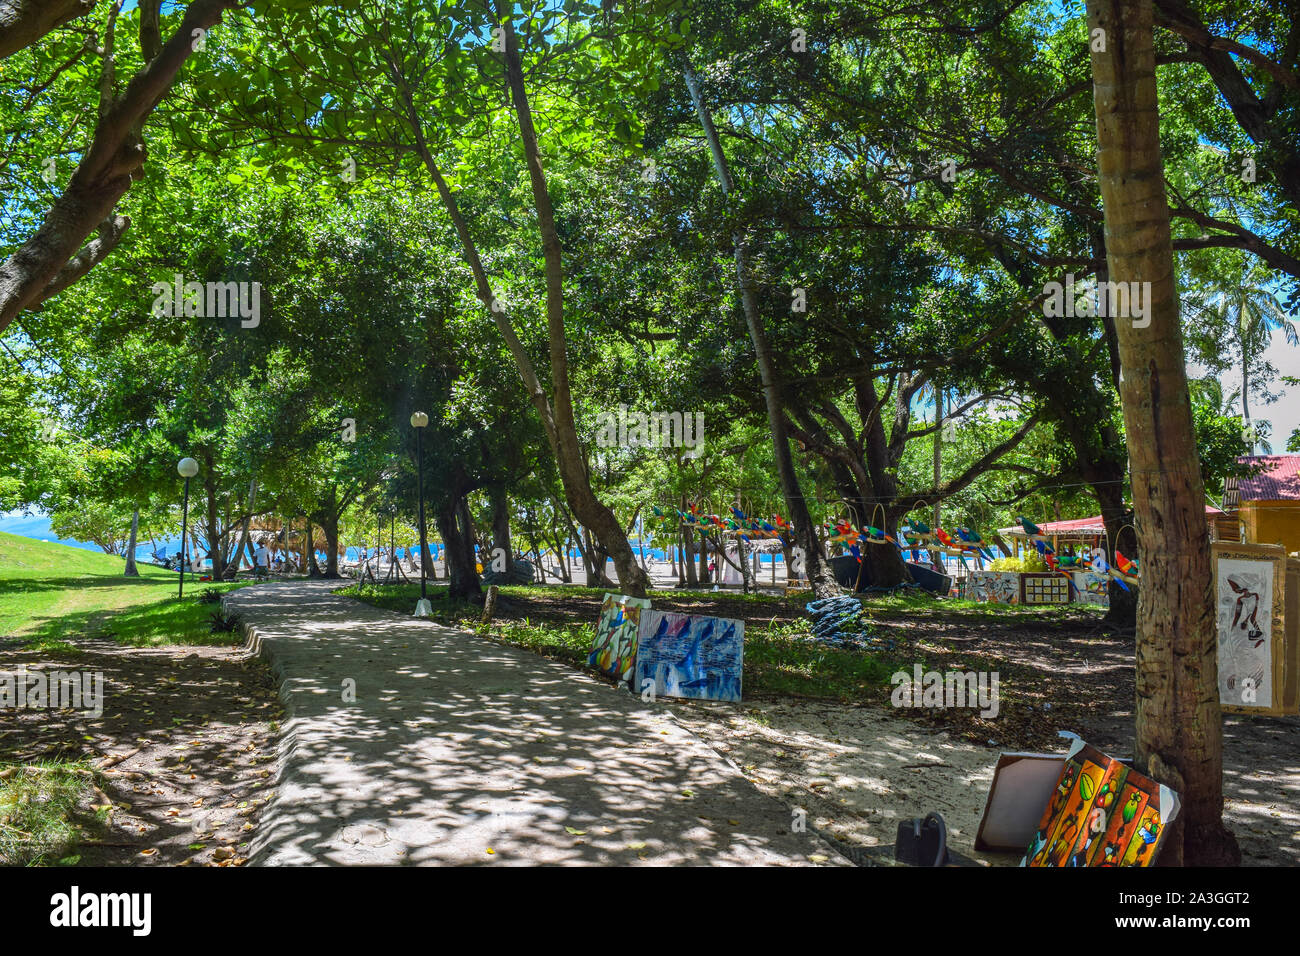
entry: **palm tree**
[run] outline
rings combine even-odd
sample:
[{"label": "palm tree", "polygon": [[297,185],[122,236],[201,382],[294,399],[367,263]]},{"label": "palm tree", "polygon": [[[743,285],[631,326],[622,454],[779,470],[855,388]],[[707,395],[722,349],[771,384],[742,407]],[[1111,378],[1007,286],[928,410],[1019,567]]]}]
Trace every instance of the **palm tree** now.
[{"label": "palm tree", "polygon": [[[1268,274],[1255,267],[1247,271],[1240,282],[1227,285],[1215,283],[1185,297],[1185,302],[1208,319],[1212,326],[1236,346],[1241,358],[1241,402],[1243,422],[1249,435],[1251,422],[1249,404],[1251,367],[1268,346],[1274,332],[1282,330],[1289,345],[1300,345],[1300,335],[1294,321],[1279,302],[1273,290],[1266,286]],[[1252,454],[1255,443],[1252,439]]]}]

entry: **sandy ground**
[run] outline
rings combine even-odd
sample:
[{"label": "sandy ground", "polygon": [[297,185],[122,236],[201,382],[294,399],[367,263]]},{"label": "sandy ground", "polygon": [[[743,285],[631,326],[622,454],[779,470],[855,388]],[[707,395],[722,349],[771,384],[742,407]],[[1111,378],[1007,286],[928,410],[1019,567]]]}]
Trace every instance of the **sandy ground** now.
[{"label": "sandy ground", "polygon": [[244,648],[211,646],[123,647],[108,640],[79,640],[77,655],[43,654],[0,646],[0,669],[62,669],[102,673],[106,685],[103,715],[96,717],[78,710],[0,710],[0,759],[25,762],[41,759],[86,759],[100,772],[102,790],[95,794],[91,804],[111,805],[106,827],[90,826],[74,853],[83,865],[240,865],[270,793],[276,737],[282,713],[267,666]]},{"label": "sandy ground", "polygon": [[[950,847],[984,865],[1018,865],[1019,855],[977,853],[973,846],[999,750],[973,744],[895,716],[883,708],[814,701],[760,700],[737,705],[673,702],[671,708],[680,722],[737,764],[759,789],[808,812],[808,822],[850,848],[894,844],[898,822],[938,810],[948,823]],[[1300,718],[1228,718],[1225,722],[1225,820],[1240,842],[1244,865],[1300,866]]]}]

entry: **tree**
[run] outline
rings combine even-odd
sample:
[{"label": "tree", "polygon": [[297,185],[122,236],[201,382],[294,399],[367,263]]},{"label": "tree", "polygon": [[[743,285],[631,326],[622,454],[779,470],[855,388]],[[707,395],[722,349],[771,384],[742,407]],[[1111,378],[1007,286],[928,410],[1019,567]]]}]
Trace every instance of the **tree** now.
[{"label": "tree", "polygon": [[[0,333],[24,310],[36,307],[78,280],[112,252],[131,222],[113,211],[140,172],[147,154],[143,133],[145,122],[171,87],[183,65],[199,45],[195,37],[203,37],[238,0],[193,0],[180,18],[174,33],[163,44],[159,32],[161,0],[144,0],[139,5],[139,66],[125,85],[118,85],[118,65],[128,63],[128,51],[117,43],[121,1],[109,4],[99,45],[82,40],[79,46],[93,50],[101,59],[98,76],[84,70],[85,93],[95,94],[95,125],[80,150],[77,165],[67,185],[48,208],[39,227],[0,265]],[[50,26],[69,18],[71,4],[52,4]],[[36,23],[35,5],[23,4],[16,25]],[[77,46],[60,52],[71,60],[81,59]],[[42,63],[54,79],[62,67]]]},{"label": "tree", "polygon": [[1099,179],[1104,208],[1107,263],[1112,281],[1147,283],[1149,323],[1116,322],[1124,378],[1122,392],[1143,583],[1138,605],[1136,761],[1149,775],[1179,792],[1184,808],[1164,851],[1170,863],[1233,865],[1241,859],[1235,840],[1222,823],[1222,725],[1217,682],[1216,642],[1204,493],[1197,454],[1174,277],[1172,241],[1159,138],[1151,0],[1087,0],[1088,26],[1102,37],[1090,45],[1097,122]]},{"label": "tree", "polygon": [[1231,272],[1220,280],[1203,283],[1201,288],[1183,298],[1184,303],[1201,314],[1208,323],[1207,335],[1220,350],[1225,341],[1232,343],[1240,356],[1241,408],[1245,429],[1249,432],[1251,428],[1250,399],[1252,392],[1251,373],[1269,344],[1273,333],[1282,330],[1289,345],[1300,345],[1300,337],[1294,321],[1280,303],[1266,271],[1257,267]]}]

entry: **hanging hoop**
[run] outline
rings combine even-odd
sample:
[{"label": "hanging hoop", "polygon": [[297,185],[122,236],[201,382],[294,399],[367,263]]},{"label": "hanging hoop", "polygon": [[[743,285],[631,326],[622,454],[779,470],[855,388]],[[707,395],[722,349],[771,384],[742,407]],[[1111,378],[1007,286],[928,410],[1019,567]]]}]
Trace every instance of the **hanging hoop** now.
[{"label": "hanging hoop", "polygon": [[1134,524],[1130,523],[1126,523],[1119,528],[1116,532],[1113,541],[1107,535],[1107,542],[1109,547],[1109,551],[1107,555],[1107,560],[1113,564],[1115,555],[1117,553],[1118,541],[1124,530],[1128,529],[1133,531],[1135,542],[1136,540],[1136,528]]},{"label": "hanging hoop", "polygon": [[[872,524],[879,528],[883,531],[887,533],[886,523],[887,515],[882,503],[877,502],[872,509]],[[880,525],[875,525],[875,517],[878,509],[882,519]]]}]

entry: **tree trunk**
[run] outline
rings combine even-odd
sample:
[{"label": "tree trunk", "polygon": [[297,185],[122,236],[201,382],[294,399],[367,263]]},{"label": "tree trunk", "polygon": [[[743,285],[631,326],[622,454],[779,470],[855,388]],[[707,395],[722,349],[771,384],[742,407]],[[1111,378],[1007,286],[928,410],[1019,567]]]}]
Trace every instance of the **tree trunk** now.
[{"label": "tree trunk", "polygon": [[[236,549],[234,563],[236,572],[242,567],[246,553],[252,558],[249,542],[252,515],[255,505],[258,484],[256,479],[250,480],[247,504],[247,513],[242,525],[239,543]],[[250,559],[250,564],[254,563]]]},{"label": "tree trunk", "polygon": [[126,558],[124,576],[131,577],[139,577],[139,572],[136,563],[136,551],[138,535],[139,515],[139,508],[134,509],[126,552]]},{"label": "tree trunk", "polygon": [[492,533],[494,550],[499,548],[504,552],[505,570],[508,575],[514,571],[514,560],[511,540],[508,501],[504,486],[495,486],[491,489],[492,507]]},{"label": "tree trunk", "polygon": [[317,578],[322,577],[317,561],[313,535],[313,523],[309,517],[306,521],[306,541],[304,548],[306,559],[306,565],[309,576],[313,578]]},{"label": "tree trunk", "polygon": [[[1247,351],[1243,345],[1242,354],[1242,392],[1241,399],[1244,428],[1246,434],[1250,435],[1250,413],[1248,404],[1249,358]],[[1249,454],[1253,455],[1255,451],[1255,442],[1252,434],[1250,441]]]},{"label": "tree trunk", "polygon": [[475,569],[475,574],[478,574],[476,568],[479,562],[476,545],[477,537],[466,497],[462,495],[456,500],[455,511],[458,522],[465,559],[470,567]]},{"label": "tree trunk", "polygon": [[742,589],[745,594],[755,593],[756,589],[750,555],[750,547],[744,539],[738,536],[737,540],[738,552],[738,564],[742,579]]},{"label": "tree trunk", "polygon": [[692,589],[698,587],[700,582],[696,571],[694,537],[694,532],[687,526],[682,530],[683,552],[682,561],[685,571],[685,586]]},{"label": "tree trunk", "polygon": [[208,543],[209,556],[212,564],[211,577],[214,582],[223,581],[225,573],[225,558],[219,531],[219,520],[217,506],[216,487],[210,477],[212,473],[212,459],[207,458],[207,475],[210,479],[205,482],[206,516],[206,536]]},{"label": "tree trunk", "polygon": [[1111,281],[1145,283],[1147,310],[1142,327],[1119,316],[1116,322],[1123,376],[1122,394],[1142,575],[1137,618],[1136,760],[1141,769],[1179,793],[1184,809],[1169,835],[1161,862],[1177,865],[1236,865],[1241,859],[1235,839],[1222,823],[1222,723],[1218,692],[1215,624],[1204,493],[1187,386],[1159,132],[1151,0],[1087,0],[1088,27],[1103,30],[1105,50],[1092,46],[1091,59],[1098,134],[1099,183],[1103,202],[1108,269]]},{"label": "tree trunk", "polygon": [[466,543],[457,518],[458,502],[448,500],[435,508],[434,519],[444,543],[445,559],[449,577],[449,594],[453,600],[464,600],[480,595],[482,591],[480,579],[471,560],[467,558]]},{"label": "tree trunk", "polygon": [[326,540],[326,567],[324,575],[326,578],[335,579],[340,577],[338,555],[338,529],[339,519],[337,515],[333,514],[322,517],[320,524]]},{"label": "tree trunk", "polygon": [[[738,231],[734,237],[735,282],[740,294],[742,308],[755,353],[773,442],[776,471],[798,543],[805,553],[806,574],[816,595],[821,598],[841,593],[829,569],[822,559],[816,533],[795,471],[785,419],[780,383],[753,287],[746,236]],[[688,61],[684,68],[684,76],[693,104],[712,155],[719,184],[724,194],[731,194],[733,183],[729,168],[710,114],[706,107],[693,70]]]},{"label": "tree trunk", "polygon": [[[513,8],[500,0],[495,5],[505,32],[505,56],[506,78],[517,120],[534,199],[546,277],[546,306],[552,385],[552,421],[557,464],[568,501],[579,521],[593,532],[603,548],[614,561],[622,593],[643,598],[649,585],[648,574],[638,565],[627,536],[612,511],[595,496],[578,440],[569,381],[563,295],[563,272],[560,241],[524,82],[524,76],[512,20]],[[603,565],[597,572],[604,575]]]}]

